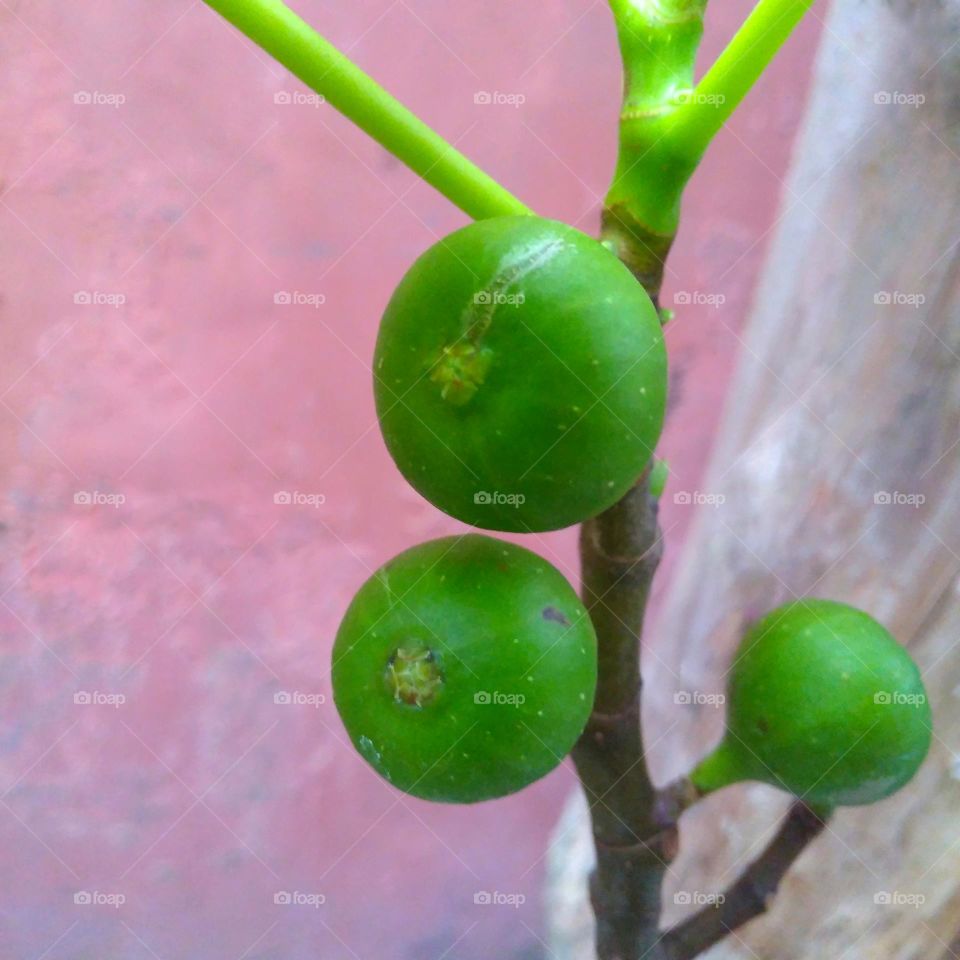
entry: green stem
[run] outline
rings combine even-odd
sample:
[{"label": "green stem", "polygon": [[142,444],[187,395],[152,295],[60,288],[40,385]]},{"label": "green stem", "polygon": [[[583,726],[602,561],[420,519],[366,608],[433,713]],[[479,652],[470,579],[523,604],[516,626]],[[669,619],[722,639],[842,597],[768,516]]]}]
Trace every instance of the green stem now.
[{"label": "green stem", "polygon": [[617,165],[605,202],[602,225],[603,241],[617,254],[654,298],[659,292],[665,261],[677,229],[681,194],[697,162],[677,152],[665,131],[666,119],[693,89],[696,54],[702,34],[705,0],[609,0],[616,26],[624,76]]},{"label": "green stem", "polygon": [[279,0],[205,0],[208,4],[395,156],[472,218],[481,219],[498,216],[531,214],[531,210],[446,141],[405,107]]},{"label": "green stem", "polygon": [[692,157],[700,157],[712,139],[747,94],[812,4],[814,0],[760,0],[728,45],[703,77],[693,93],[666,121],[666,133],[678,151]]},{"label": "green stem", "polygon": [[708,145],[760,75],[814,0],[761,0],[698,86],[694,84],[695,57],[703,27],[704,0],[610,0],[616,23],[624,71],[624,89],[617,168],[606,199],[603,225],[606,241],[652,294],[658,293],[664,262],[678,229],[682,194]]}]

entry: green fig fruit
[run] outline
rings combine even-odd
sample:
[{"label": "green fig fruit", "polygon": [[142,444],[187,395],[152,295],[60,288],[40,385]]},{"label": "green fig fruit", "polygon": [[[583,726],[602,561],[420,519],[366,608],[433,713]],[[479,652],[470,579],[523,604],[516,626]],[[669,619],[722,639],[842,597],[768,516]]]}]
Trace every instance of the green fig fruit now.
[{"label": "green fig fruit", "polygon": [[441,239],[415,262],[394,292],[381,323],[374,360],[375,399],[381,431],[390,454],[410,485],[442,511],[479,528],[518,532],[546,531],[576,524],[609,508],[636,482],[650,458],[661,432],[667,391],[667,360],[658,314],[644,289],[610,250],[571,226],[534,216],[510,216],[477,221]]},{"label": "green fig fruit", "polygon": [[763,617],[746,633],[738,652],[728,682],[727,729],[720,746],[697,766],[690,778],[705,793],[734,782],[754,780],[776,785],[816,807],[869,804],[889,796],[911,779],[926,756],[931,740],[931,715],[920,673],[908,653],[881,625],[864,612],[835,601],[806,599],[781,606]]},{"label": "green fig fruit", "polygon": [[590,618],[573,588],[556,568],[529,550],[485,536],[473,534],[434,540],[406,550],[377,571],[355,595],[339,629],[333,651],[332,682],[336,706],[354,745],[371,766],[395,787],[424,799],[466,803],[499,797],[521,789],[557,766],[575,744],[592,710],[597,670],[596,638]]}]

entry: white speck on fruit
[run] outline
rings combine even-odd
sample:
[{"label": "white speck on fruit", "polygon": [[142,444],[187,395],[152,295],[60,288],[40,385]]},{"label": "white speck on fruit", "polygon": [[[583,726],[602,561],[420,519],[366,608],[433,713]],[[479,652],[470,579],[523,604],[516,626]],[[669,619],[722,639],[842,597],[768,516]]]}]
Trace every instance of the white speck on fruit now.
[{"label": "white speck on fruit", "polygon": [[579,699],[582,701],[586,699],[585,694],[581,693],[579,695]]},{"label": "white speck on fruit", "polygon": [[381,761],[381,756],[374,746],[373,742],[367,736],[361,736],[358,740],[358,746],[361,753],[368,760],[378,766]]}]

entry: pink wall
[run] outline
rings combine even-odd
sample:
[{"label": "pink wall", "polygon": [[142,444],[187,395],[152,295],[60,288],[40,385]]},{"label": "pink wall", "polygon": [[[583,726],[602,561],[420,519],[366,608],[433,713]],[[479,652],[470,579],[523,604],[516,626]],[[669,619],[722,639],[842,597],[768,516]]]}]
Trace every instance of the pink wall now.
[{"label": "pink wall", "polygon": [[[0,6],[0,75],[3,79],[0,229],[2,335],[0,625],[0,840],[7,865],[0,875],[0,957],[69,958],[467,958],[540,956],[540,887],[545,842],[574,778],[563,768],[517,797],[472,808],[434,806],[405,798],[382,783],[351,750],[329,699],[328,652],[337,623],[353,591],[372,569],[411,543],[459,529],[408,489],[385,454],[374,420],[368,366],[380,311],[403,270],[431,241],[465,222],[462,215],[325,106],[275,103],[275,94],[303,89],[197,1],[67,4],[36,0]],[[613,30],[604,3],[575,0],[544,4],[303,0],[297,8],[392,90],[537,210],[593,231],[613,159],[619,78]],[[818,23],[815,13],[718,141],[693,185],[666,290],[722,294],[724,305],[684,308],[668,331],[674,395],[663,451],[675,469],[672,490],[695,490],[709,448],[804,96]],[[575,533],[569,531],[525,540],[575,578]],[[739,0],[712,10],[705,50],[713,56],[749,7]],[[666,503],[667,576],[692,508]],[[480,889],[524,894],[521,908],[475,906]],[[521,107],[474,105],[480,90],[523,94]],[[278,890],[323,894],[320,907],[274,904]],[[280,490],[324,495],[321,507],[275,505]],[[318,707],[274,704],[280,690],[324,695]],[[323,295],[321,306],[274,304],[278,290]],[[74,904],[79,891],[123,895],[123,906]],[[124,696],[120,706],[74,703],[75,693]],[[83,491],[124,497],[120,505],[74,503]],[[95,293],[122,304],[74,302],[80,292]]]}]

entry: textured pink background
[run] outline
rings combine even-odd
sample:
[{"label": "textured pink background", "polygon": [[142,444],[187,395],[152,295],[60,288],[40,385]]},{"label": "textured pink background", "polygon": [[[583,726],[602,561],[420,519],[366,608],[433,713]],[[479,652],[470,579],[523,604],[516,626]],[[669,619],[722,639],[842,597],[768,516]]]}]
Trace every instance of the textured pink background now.
[{"label": "textured pink background", "polygon": [[[0,957],[23,958],[468,958],[542,956],[540,887],[547,836],[574,778],[565,767],[516,797],[475,807],[442,807],[409,800],[382,783],[351,750],[329,699],[328,656],[334,631],[351,594],[372,569],[409,544],[461,528],[416,497],[392,467],[375,427],[368,366],[379,314],[403,270],[433,240],[465,222],[462,215],[328,108],[274,100],[303,88],[197,1],[64,3],[7,1],[0,5],[0,76],[3,82],[0,223],[2,286],[2,470],[0,813]],[[613,26],[600,0],[454,4],[440,0],[302,1],[297,10],[536,210],[595,231],[600,199],[612,168],[619,82]],[[671,326],[672,410],[662,449],[675,470],[671,490],[694,490],[706,458],[802,105],[818,26],[817,10],[715,145],[692,187],[666,290],[723,294],[724,305],[685,307]],[[745,0],[719,1],[710,14],[705,56],[713,56],[749,7]],[[525,540],[575,578],[575,533],[569,531]],[[665,505],[668,577],[691,507]],[[476,906],[475,891],[525,894],[521,908]],[[522,107],[474,105],[478,90],[523,94]],[[275,905],[278,890],[324,895],[321,907]],[[324,495],[319,507],[275,505],[280,490]],[[323,295],[321,307],[274,304],[278,290]],[[327,697],[319,707],[274,704],[281,690]],[[80,891],[125,896],[121,907],[73,902]],[[124,696],[119,707],[73,702],[78,691]],[[120,506],[76,504],[79,492],[123,495]],[[80,292],[123,295],[123,305],[75,303]]]}]

